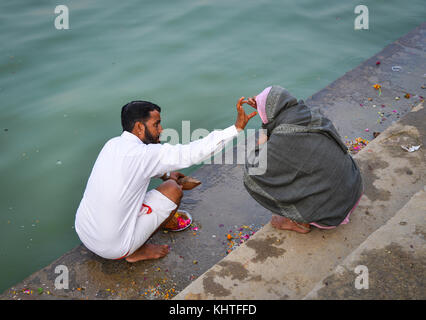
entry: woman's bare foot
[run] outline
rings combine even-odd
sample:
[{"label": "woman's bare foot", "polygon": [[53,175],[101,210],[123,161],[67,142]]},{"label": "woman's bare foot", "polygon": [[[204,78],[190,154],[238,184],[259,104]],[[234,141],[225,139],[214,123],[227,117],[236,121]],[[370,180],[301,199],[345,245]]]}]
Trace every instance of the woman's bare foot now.
[{"label": "woman's bare foot", "polygon": [[308,224],[302,223],[298,223],[289,219],[285,217],[274,215],[271,220],[271,224],[274,228],[284,230],[290,230],[295,231],[299,233],[306,233],[310,232],[310,225]]},{"label": "woman's bare foot", "polygon": [[168,246],[167,245],[145,244],[142,246],[129,256],[125,258],[127,262],[131,263],[143,260],[156,259],[162,258],[163,257],[168,254],[169,250]]}]

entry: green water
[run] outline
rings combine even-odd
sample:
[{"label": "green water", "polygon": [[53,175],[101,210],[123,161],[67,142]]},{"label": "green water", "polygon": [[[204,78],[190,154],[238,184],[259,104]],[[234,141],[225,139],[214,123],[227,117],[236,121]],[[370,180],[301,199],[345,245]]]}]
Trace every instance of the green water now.
[{"label": "green water", "polygon": [[[354,31],[354,8],[360,1],[325,0],[253,1],[244,0],[124,1],[31,1],[15,0],[0,2],[0,171],[0,244],[0,292],[49,263],[80,243],[73,227],[75,214],[93,164],[104,143],[110,138],[121,134],[120,115],[121,106],[134,99],[149,99],[162,107],[163,127],[180,130],[182,120],[191,120],[191,130],[199,128],[210,130],[231,125],[235,120],[235,103],[240,96],[254,95],[270,84],[281,84],[300,98],[308,97],[421,23],[426,16],[424,0],[399,1],[395,0],[362,1],[369,9],[369,30]],[[56,30],[54,26],[54,7],[59,4],[68,5],[71,30]],[[257,117],[248,126],[253,129],[261,124]]]}]

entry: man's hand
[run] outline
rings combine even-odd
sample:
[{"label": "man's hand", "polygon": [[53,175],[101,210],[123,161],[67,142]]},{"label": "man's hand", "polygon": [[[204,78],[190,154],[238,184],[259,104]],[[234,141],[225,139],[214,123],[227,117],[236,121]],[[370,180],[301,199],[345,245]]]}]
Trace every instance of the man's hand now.
[{"label": "man's hand", "polygon": [[177,182],[179,181],[177,180],[186,176],[179,172],[171,172],[169,176],[167,176],[167,173],[162,176],[161,178],[164,182],[165,181],[169,179],[172,179],[176,181]]},{"label": "man's hand", "polygon": [[254,108],[257,109],[257,104],[255,98],[256,100],[256,96],[253,97],[249,98],[248,97],[247,104],[248,104]]},{"label": "man's hand", "polygon": [[242,106],[244,103],[248,103],[248,101],[244,100],[244,97],[241,97],[238,101],[236,106],[238,115],[237,114],[237,119],[235,123],[235,127],[236,127],[238,131],[243,131],[245,127],[250,119],[254,117],[257,113],[256,111],[255,111],[248,115],[245,112]]},{"label": "man's hand", "polygon": [[185,177],[185,175],[179,172],[171,172],[170,175],[170,179],[172,179],[176,181],[177,183],[178,181],[178,179],[181,178]]}]

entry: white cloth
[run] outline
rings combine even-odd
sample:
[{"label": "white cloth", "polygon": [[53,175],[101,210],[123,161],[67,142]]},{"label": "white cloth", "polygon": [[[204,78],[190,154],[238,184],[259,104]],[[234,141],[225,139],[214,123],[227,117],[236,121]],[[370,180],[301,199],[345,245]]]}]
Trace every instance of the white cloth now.
[{"label": "white cloth", "polygon": [[238,132],[234,125],[222,130],[215,130],[205,137],[185,145],[157,144],[144,144],[137,136],[125,130],[120,136],[110,139],[104,146],[98,156],[88,180],[84,194],[76,213],[75,228],[80,239],[87,248],[103,258],[116,259],[123,256],[131,250],[134,243],[137,220],[151,178],[161,176],[167,172],[178,170],[199,163],[209,157],[214,152],[220,151],[228,141],[237,136]]},{"label": "white cloth", "polygon": [[133,234],[133,239],[131,247],[126,256],[130,255],[145,243],[149,238],[168,217],[172,211],[176,209],[177,204],[155,189],[147,191],[143,204],[147,206],[143,208],[148,210],[141,210],[138,214],[138,219],[136,219],[136,225]]}]

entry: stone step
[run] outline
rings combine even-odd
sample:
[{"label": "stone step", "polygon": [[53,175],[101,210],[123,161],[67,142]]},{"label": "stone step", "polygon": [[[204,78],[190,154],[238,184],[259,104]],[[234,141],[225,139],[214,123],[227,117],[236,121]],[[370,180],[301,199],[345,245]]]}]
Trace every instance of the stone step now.
[{"label": "stone step", "polygon": [[425,218],[426,214],[426,188],[421,191],[417,192],[401,210],[383,226],[372,234],[324,279],[318,283],[315,287],[304,299],[408,299],[426,299],[425,277],[426,273],[426,242],[425,238],[426,230]]}]

